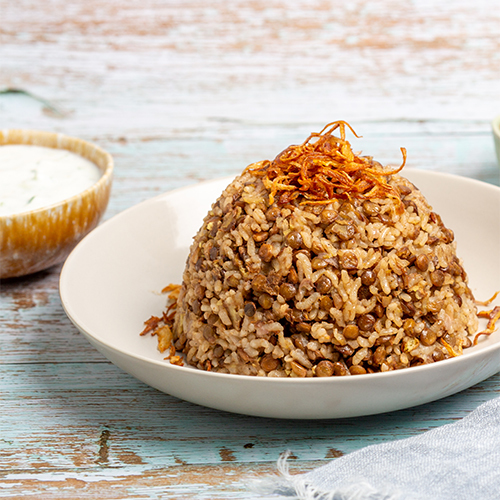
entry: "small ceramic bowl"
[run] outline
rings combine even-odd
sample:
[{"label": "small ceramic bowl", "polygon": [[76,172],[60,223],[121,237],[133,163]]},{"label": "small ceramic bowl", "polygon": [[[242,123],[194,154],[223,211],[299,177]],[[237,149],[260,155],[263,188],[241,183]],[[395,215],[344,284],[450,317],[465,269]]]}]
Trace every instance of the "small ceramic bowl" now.
[{"label": "small ceramic bowl", "polygon": [[495,147],[497,158],[498,163],[500,166],[500,116],[498,116],[493,120],[492,125]]},{"label": "small ceramic bowl", "polygon": [[27,130],[0,130],[0,146],[15,144],[40,146],[70,151],[94,163],[101,172],[100,179],[89,188],[60,202],[30,211],[0,216],[0,278],[18,277],[40,271],[63,261],[80,240],[96,226],[104,213],[108,203],[112,184],[113,160],[110,154],[97,146],[83,140],[55,133]]}]

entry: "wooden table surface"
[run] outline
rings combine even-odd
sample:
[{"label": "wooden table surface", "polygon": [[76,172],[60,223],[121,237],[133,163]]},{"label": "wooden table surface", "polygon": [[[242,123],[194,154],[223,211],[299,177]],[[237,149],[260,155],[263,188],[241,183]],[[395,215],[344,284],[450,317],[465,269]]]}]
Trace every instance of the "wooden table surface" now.
[{"label": "wooden table surface", "polygon": [[[497,0],[397,2],[393,0],[340,2],[333,0],[246,0],[205,2],[198,0],[63,1],[0,0],[0,128],[31,128],[61,132],[96,142],[114,156],[116,168],[112,195],[105,219],[157,194],[202,180],[238,173],[250,162],[271,157],[331,121],[347,119],[364,138],[354,144],[385,163],[400,163],[400,145],[408,148],[408,167],[456,173],[499,185],[490,122],[500,111],[500,11]],[[59,266],[31,276],[0,282],[0,498],[92,499],[253,499],[248,483],[255,477],[274,474],[280,453],[291,449],[291,472],[298,473],[365,446],[415,435],[465,416],[479,404],[499,394],[500,374],[459,394],[415,408],[375,416],[325,421],[284,421],[231,414],[189,404],[142,384],[107,361],[80,335],[64,314],[58,294]]]}]

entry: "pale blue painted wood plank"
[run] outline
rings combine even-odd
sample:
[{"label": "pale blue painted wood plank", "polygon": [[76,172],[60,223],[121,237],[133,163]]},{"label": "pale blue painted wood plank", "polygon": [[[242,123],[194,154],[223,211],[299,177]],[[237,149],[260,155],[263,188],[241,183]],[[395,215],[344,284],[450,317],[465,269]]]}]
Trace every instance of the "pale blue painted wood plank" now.
[{"label": "pale blue painted wood plank", "polygon": [[2,337],[0,344],[0,364],[15,363],[34,363],[74,361],[76,355],[80,361],[101,361],[105,358],[94,349],[89,349],[88,343],[69,320],[65,314],[61,304],[58,288],[59,272],[62,266],[60,265],[47,270],[25,277],[0,281],[0,333]]},{"label": "pale blue painted wood plank", "polygon": [[[45,462],[52,467],[72,467],[78,462],[83,468],[116,467],[138,465],[152,467],[205,464],[274,462],[283,451],[290,449],[299,461],[324,460],[342,453],[348,453],[367,445],[410,436],[453,421],[464,416],[482,402],[498,395],[500,388],[500,375],[496,375],[483,383],[452,397],[415,408],[381,415],[347,419],[320,421],[289,421],[242,416],[202,407],[179,400],[150,388],[108,363],[46,363],[26,365],[8,365],[0,367],[2,395],[1,447],[4,458],[12,469],[31,469],[37,461]],[[105,441],[106,455],[103,460],[102,449]]]}]

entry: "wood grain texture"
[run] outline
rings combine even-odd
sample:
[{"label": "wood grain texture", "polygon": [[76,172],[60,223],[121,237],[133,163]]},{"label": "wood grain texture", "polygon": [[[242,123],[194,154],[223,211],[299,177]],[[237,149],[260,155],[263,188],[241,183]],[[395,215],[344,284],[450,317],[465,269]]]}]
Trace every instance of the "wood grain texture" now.
[{"label": "wood grain texture", "polygon": [[[300,471],[368,445],[411,436],[463,417],[480,403],[497,395],[500,379],[499,374],[464,392],[437,402],[406,410],[375,416],[349,419],[295,422],[242,416],[199,407],[158,392],[133,379],[108,363],[74,363],[3,365],[0,376],[3,385],[0,462],[2,466],[0,477],[1,493],[16,483],[31,491],[32,484],[39,483],[37,491],[44,491],[45,486],[71,479],[86,487],[78,492],[79,498],[91,498],[91,483],[111,482],[121,489],[132,483],[140,489],[149,483],[167,495],[172,487],[172,477],[203,476],[205,484],[222,466],[229,465],[247,481],[263,470],[272,475],[277,457],[288,449],[292,451],[293,471]],[[207,491],[192,483],[191,494],[207,499]],[[158,476],[151,478],[151,473],[164,470],[163,483]],[[238,494],[230,480],[226,485],[227,490]],[[59,490],[55,498],[65,498]],[[139,498],[157,498],[149,491],[150,496]]]},{"label": "wood grain texture", "polygon": [[[62,109],[67,117],[56,126],[51,116],[42,116],[36,108],[21,120],[52,127],[73,128],[78,135],[106,134],[174,134],[191,134],[212,129],[213,121],[222,119],[260,124],[324,123],[336,119],[420,119],[490,120],[499,111],[500,45],[498,37],[500,14],[493,0],[438,2],[418,0],[408,5],[392,0],[377,2],[359,0],[345,4],[332,0],[303,0],[290,5],[279,0],[265,2],[261,0],[225,2],[135,0],[123,3],[92,0],[67,3],[57,0],[42,3],[31,0],[12,2],[2,0],[1,56],[3,85],[25,88],[48,99]],[[20,123],[15,109],[5,104],[4,120]]]},{"label": "wood grain texture", "polygon": [[[202,2],[198,0],[62,1],[0,0],[0,128],[30,128],[56,131],[94,141],[114,155],[115,179],[106,219],[152,196],[206,179],[236,174],[251,162],[271,157],[334,119],[348,119],[363,138],[352,142],[354,147],[388,164],[399,164],[401,146],[408,148],[408,168],[424,168],[463,175],[500,185],[489,121],[500,112],[500,13],[494,0],[440,2],[417,0],[407,4],[392,0],[339,2],[332,0],[246,0]],[[414,408],[371,417],[320,421],[284,421],[235,415],[193,405],[152,389],[113,366],[88,344],[64,314],[58,293],[60,265],[32,276],[0,281],[0,498],[102,499],[255,499],[247,482],[274,472],[278,456],[289,448],[292,473],[304,471],[365,446],[415,435],[465,416],[479,404],[499,395],[500,374],[450,398]]]},{"label": "wood grain texture", "polygon": [[[129,465],[159,466],[202,465],[225,463],[267,462],[272,465],[287,448],[294,452],[294,461],[323,460],[351,452],[364,446],[387,440],[408,437],[464,416],[483,400],[491,399],[498,391],[499,375],[494,376],[482,384],[444,400],[415,408],[375,416],[318,421],[294,421],[243,416],[197,406],[149,388],[108,363],[27,364],[2,366],[3,394],[2,438],[5,446],[1,455],[12,470],[36,469],[36,464],[41,461],[52,467],[80,467],[90,470],[103,466],[122,467]],[[21,413],[26,421],[36,422],[29,435],[24,435],[25,427],[15,427]],[[24,443],[22,451],[17,448],[20,441]]]}]

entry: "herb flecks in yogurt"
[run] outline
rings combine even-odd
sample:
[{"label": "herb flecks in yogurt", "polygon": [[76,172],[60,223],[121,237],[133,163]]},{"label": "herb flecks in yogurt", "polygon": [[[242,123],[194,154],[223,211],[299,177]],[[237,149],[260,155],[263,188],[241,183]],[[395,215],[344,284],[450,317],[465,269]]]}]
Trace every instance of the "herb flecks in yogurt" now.
[{"label": "herb flecks in yogurt", "polygon": [[57,203],[73,196],[87,189],[97,182],[101,176],[101,171],[94,163],[70,151],[31,145],[2,145],[0,149],[0,216],[11,215],[37,209]]}]

